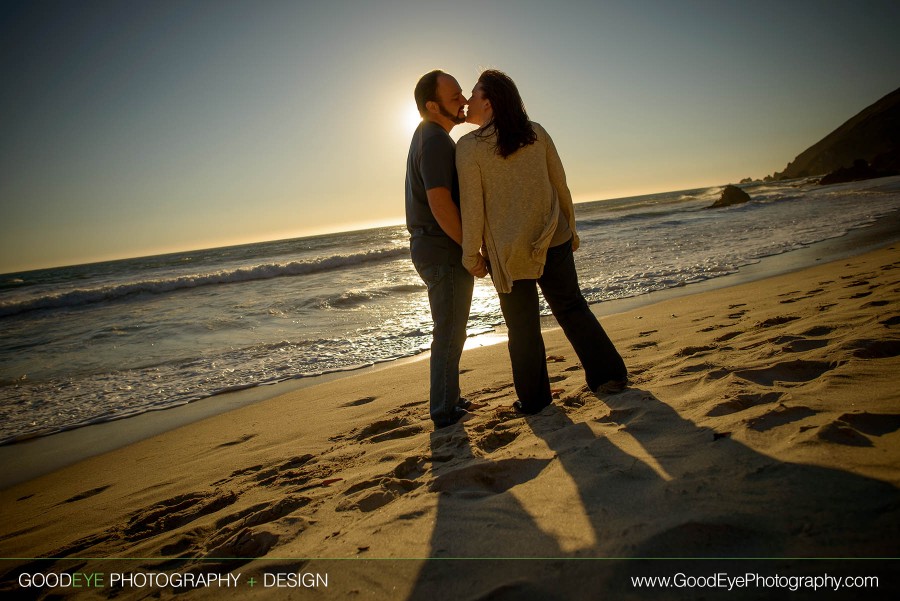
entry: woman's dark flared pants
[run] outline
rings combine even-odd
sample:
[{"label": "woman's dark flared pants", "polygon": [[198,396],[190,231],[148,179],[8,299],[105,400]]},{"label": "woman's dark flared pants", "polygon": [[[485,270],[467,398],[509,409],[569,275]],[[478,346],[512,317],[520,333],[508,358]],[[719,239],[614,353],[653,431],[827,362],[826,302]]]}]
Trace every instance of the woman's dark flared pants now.
[{"label": "woman's dark flared pants", "polygon": [[536,411],[552,402],[540,321],[538,286],[557,321],[572,345],[584,369],[588,387],[593,391],[609,380],[623,380],[628,376],[624,361],[590,309],[579,288],[571,241],[549,249],[543,274],[538,280],[516,280],[510,293],[499,293],[500,304],[509,332],[508,344],[516,393],[525,411]]}]

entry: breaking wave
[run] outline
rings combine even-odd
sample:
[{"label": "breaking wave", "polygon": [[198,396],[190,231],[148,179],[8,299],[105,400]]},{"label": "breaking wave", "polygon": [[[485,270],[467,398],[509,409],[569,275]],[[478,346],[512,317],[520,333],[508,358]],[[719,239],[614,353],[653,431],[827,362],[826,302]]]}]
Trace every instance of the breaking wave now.
[{"label": "breaking wave", "polygon": [[390,260],[408,256],[408,248],[393,248],[354,254],[333,256],[309,262],[292,262],[281,264],[265,264],[206,273],[184,275],[167,278],[144,280],[91,288],[77,289],[40,295],[29,299],[0,302],[0,318],[37,310],[67,308],[112,301],[140,294],[164,294],[207,286],[265,280],[283,277],[292,277],[335,270],[367,263]]}]

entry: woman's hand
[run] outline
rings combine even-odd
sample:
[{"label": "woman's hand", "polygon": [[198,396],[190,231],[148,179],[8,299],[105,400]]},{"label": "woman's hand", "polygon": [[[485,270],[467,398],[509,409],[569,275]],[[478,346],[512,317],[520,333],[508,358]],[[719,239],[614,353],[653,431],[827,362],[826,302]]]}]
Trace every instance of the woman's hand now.
[{"label": "woman's hand", "polygon": [[472,275],[476,277],[481,278],[485,277],[488,273],[487,263],[484,257],[480,253],[477,257],[476,263],[474,267],[468,270]]}]

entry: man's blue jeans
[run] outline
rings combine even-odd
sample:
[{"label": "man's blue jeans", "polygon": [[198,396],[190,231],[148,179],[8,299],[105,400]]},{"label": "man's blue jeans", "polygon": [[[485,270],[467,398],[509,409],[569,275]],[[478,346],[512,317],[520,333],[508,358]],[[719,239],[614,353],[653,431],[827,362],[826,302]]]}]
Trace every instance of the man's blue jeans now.
[{"label": "man's blue jeans", "polygon": [[458,261],[438,263],[418,262],[414,260],[416,270],[427,286],[432,317],[434,324],[430,363],[430,415],[436,426],[441,427],[456,421],[457,404],[460,398],[459,375],[459,364],[466,337],[466,329],[474,286],[474,278]]}]

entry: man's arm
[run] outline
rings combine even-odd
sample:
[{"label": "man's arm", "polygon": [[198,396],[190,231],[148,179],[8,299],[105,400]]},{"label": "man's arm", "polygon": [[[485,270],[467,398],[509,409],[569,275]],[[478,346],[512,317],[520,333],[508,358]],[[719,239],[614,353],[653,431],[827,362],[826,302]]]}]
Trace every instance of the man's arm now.
[{"label": "man's arm", "polygon": [[[460,211],[453,201],[450,192],[447,188],[440,187],[427,190],[428,202],[434,216],[445,233],[458,244],[462,246],[462,232]],[[482,256],[478,254],[474,266],[469,271],[477,277],[485,277],[488,272],[486,262]]]},{"label": "man's arm", "polygon": [[428,203],[432,213],[440,226],[446,234],[458,244],[462,246],[462,232],[460,212],[453,200],[449,189],[445,187],[430,188],[426,191]]}]

